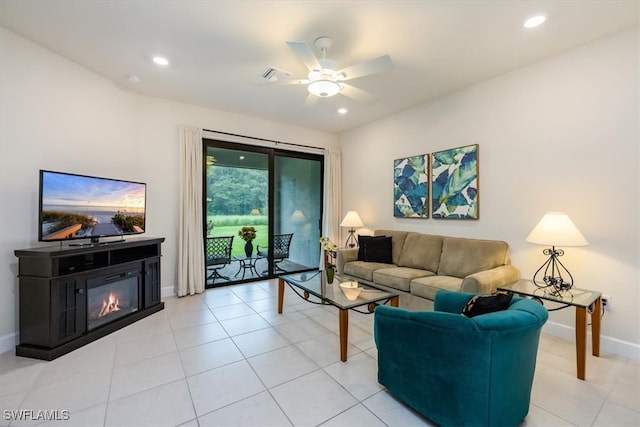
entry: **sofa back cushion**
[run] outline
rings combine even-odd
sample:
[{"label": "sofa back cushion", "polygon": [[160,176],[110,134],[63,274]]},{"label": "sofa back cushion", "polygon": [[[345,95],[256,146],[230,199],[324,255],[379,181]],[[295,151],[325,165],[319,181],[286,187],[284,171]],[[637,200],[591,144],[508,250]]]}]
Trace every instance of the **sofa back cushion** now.
[{"label": "sofa back cushion", "polygon": [[399,259],[398,265],[402,267],[416,268],[430,271],[434,273],[438,271],[443,242],[443,236],[424,234],[414,232],[410,232],[406,237],[402,252]]},{"label": "sofa back cushion", "polygon": [[407,236],[408,232],[404,231],[388,230],[376,230],[374,233],[375,236],[391,236],[392,240],[392,258],[393,264],[398,265],[400,257],[401,252]]},{"label": "sofa back cushion", "polygon": [[443,241],[441,258],[438,269],[438,275],[455,276],[453,277],[463,278],[471,274],[491,269],[508,263],[508,244],[503,241],[485,240],[449,237],[444,237]]}]

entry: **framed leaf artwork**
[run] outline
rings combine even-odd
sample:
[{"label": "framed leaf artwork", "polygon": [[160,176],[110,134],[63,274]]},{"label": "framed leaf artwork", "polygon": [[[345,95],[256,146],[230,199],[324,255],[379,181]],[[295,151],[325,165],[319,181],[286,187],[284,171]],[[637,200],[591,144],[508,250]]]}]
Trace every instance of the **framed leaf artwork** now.
[{"label": "framed leaf artwork", "polygon": [[479,171],[478,154],[479,148],[478,143],[458,148],[432,153],[431,172],[431,200],[432,217],[440,219],[479,219]]},{"label": "framed leaf artwork", "polygon": [[428,203],[428,185],[429,155],[425,154],[394,160],[394,217],[417,218],[429,218]]}]

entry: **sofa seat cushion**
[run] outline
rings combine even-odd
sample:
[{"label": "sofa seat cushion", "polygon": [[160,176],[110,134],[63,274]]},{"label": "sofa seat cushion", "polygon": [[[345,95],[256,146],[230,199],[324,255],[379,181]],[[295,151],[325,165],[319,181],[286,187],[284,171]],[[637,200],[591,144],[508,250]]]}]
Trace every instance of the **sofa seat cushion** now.
[{"label": "sofa seat cushion", "polygon": [[410,282],[414,279],[427,276],[433,276],[435,273],[426,270],[403,267],[393,267],[391,268],[385,268],[377,270],[373,273],[373,279],[374,283],[383,285],[395,289],[408,292],[410,289]]},{"label": "sofa seat cushion", "polygon": [[377,270],[392,267],[396,267],[392,264],[360,261],[353,261],[345,264],[344,269],[344,274],[372,282],[373,280],[373,272]]},{"label": "sofa seat cushion", "polygon": [[427,270],[435,272],[438,271],[442,248],[443,240],[443,236],[432,235],[410,232],[406,237],[402,252],[398,264],[400,266]]},{"label": "sofa seat cushion", "polygon": [[443,241],[441,257],[438,270],[438,275],[449,276],[464,278],[469,275],[504,265],[508,259],[508,243],[501,241],[485,240],[461,238],[445,237]]},{"label": "sofa seat cushion", "polygon": [[453,291],[460,291],[462,282],[462,279],[450,276],[445,276],[435,275],[433,276],[418,278],[411,281],[410,286],[410,293],[414,295],[434,301],[436,292],[442,289]]}]

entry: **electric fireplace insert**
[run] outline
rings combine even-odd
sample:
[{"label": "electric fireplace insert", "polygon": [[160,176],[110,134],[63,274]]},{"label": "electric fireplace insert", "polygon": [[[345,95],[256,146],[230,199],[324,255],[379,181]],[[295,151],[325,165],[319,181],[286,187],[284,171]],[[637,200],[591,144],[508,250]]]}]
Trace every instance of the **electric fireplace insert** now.
[{"label": "electric fireplace insert", "polygon": [[105,324],[135,312],[139,310],[140,293],[142,276],[140,269],[133,269],[127,271],[87,280],[87,329],[90,331]]}]

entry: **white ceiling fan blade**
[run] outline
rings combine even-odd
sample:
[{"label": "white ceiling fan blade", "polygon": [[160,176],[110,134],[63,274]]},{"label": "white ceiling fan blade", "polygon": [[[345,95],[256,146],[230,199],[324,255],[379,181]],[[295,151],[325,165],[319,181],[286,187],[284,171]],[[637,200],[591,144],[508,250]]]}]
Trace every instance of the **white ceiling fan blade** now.
[{"label": "white ceiling fan blade", "polygon": [[283,80],[273,81],[257,82],[256,85],[261,86],[267,86],[290,85],[305,85],[310,83],[311,82],[307,79],[295,79],[291,80]]},{"label": "white ceiling fan blade", "polygon": [[373,94],[344,83],[340,83],[342,89],[339,93],[343,95],[365,104],[372,103],[377,98]]},{"label": "white ceiling fan blade", "polygon": [[317,70],[322,69],[317,58],[306,42],[298,41],[287,41],[286,43],[293,51],[296,55],[304,64],[308,69],[309,71],[313,70]]},{"label": "white ceiling fan blade", "polygon": [[350,66],[338,71],[337,74],[344,74],[345,77],[340,80],[348,80],[383,72],[388,71],[394,68],[394,65],[389,55],[384,55],[379,57],[363,62]]},{"label": "white ceiling fan blade", "polygon": [[318,98],[318,97],[310,93],[309,93],[306,99],[305,100],[305,105],[307,106],[311,106],[315,104],[317,102]]}]

